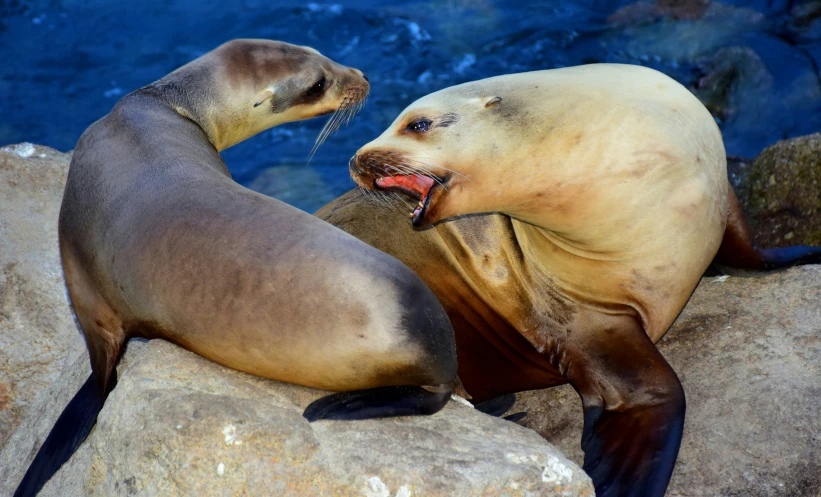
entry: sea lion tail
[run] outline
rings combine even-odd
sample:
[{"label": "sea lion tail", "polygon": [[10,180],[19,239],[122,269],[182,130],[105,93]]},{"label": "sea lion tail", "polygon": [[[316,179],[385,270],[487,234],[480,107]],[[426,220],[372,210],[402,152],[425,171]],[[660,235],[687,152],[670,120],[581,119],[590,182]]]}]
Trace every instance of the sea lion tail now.
[{"label": "sea lion tail", "polygon": [[347,420],[355,420],[401,416],[426,415],[434,414],[443,408],[450,399],[453,392],[453,386],[445,386],[429,389],[418,386],[390,386],[361,390],[336,393],[320,398],[309,405],[302,415],[310,422],[324,419]]},{"label": "sea lion tail", "polygon": [[79,446],[87,437],[94,425],[107,395],[100,390],[98,381],[93,372],[84,384],[62,412],[48,436],[40,448],[12,497],[34,497],[46,483],[74,453]]},{"label": "sea lion tail", "polygon": [[821,263],[821,247],[809,246],[794,246],[775,249],[762,249],[756,246],[751,230],[744,217],[739,201],[730,187],[728,192],[730,206],[727,225],[722,242],[708,275],[718,274],[747,275],[747,271],[768,271],[806,264],[816,264]]}]

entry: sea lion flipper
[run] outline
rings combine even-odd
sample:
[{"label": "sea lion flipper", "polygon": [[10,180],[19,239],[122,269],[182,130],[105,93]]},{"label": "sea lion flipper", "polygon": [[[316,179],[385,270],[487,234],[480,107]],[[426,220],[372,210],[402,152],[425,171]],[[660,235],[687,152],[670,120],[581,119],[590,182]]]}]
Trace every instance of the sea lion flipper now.
[{"label": "sea lion flipper", "polygon": [[474,405],[475,409],[486,414],[496,417],[500,417],[506,413],[512,408],[516,401],[516,394],[505,394]]},{"label": "sea lion flipper", "polygon": [[302,415],[310,422],[324,419],[353,420],[375,418],[433,414],[441,410],[451,397],[452,389],[448,388],[435,392],[416,386],[390,386],[370,389],[336,393],[320,398],[309,405]]},{"label": "sea lion flipper", "polygon": [[520,412],[505,416],[504,417],[505,420],[513,422],[517,422],[521,420],[527,416],[527,412]]},{"label": "sea lion flipper", "polygon": [[98,387],[99,382],[92,373],[87,380],[61,414],[33,460],[15,492],[13,497],[34,497],[45,484],[73,454],[79,446],[87,437],[96,422],[97,416],[103,406],[106,397]]},{"label": "sea lion flipper", "polygon": [[794,246],[775,249],[762,249],[756,246],[752,232],[745,218],[740,204],[731,187],[728,189],[729,211],[727,224],[720,248],[713,261],[713,267],[720,273],[732,273],[732,269],[752,270],[763,271],[784,268],[797,265],[821,263],[821,247],[807,246]]},{"label": "sea lion flipper", "polygon": [[621,324],[600,329],[575,331],[564,358],[568,379],[581,396],[584,410],[584,426],[581,445],[585,453],[583,468],[593,480],[598,497],[663,497],[670,479],[679,450],[683,429],[685,406],[684,394],[677,376],[638,324],[633,326]]}]

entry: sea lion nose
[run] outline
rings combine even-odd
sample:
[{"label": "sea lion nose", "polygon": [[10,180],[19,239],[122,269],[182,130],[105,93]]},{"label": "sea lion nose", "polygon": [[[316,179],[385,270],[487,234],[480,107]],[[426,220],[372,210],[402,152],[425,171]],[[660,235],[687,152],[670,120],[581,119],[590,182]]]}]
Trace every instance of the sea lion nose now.
[{"label": "sea lion nose", "polygon": [[356,74],[363,78],[366,82],[369,82],[369,79],[365,73],[358,69],[351,68],[351,71]]}]

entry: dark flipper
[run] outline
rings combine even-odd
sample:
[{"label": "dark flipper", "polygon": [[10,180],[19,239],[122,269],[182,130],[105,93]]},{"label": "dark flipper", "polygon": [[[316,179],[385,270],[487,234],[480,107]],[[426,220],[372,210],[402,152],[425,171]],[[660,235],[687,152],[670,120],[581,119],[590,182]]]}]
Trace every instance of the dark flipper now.
[{"label": "dark flipper", "polygon": [[[31,464],[14,494],[14,497],[34,497],[47,482],[72,455],[89,434],[105,401],[106,395],[102,393],[95,375],[91,374],[85,383],[63,411]],[[112,377],[112,387],[114,382]]]},{"label": "dark flipper", "polygon": [[517,422],[521,420],[526,417],[527,413],[528,412],[519,412],[504,417],[505,420],[513,422]]},{"label": "dark flipper", "polygon": [[514,405],[516,401],[516,394],[505,394],[483,402],[474,405],[474,408],[479,411],[494,417],[503,417],[503,419],[513,422],[517,422],[525,417],[527,413],[525,412],[520,412],[505,416],[504,416]]},{"label": "dark flipper", "polygon": [[727,226],[720,248],[713,261],[712,270],[720,273],[743,274],[733,270],[769,271],[804,264],[814,264],[821,263],[821,247],[805,246],[795,246],[778,249],[761,249],[756,246],[751,230],[744,217],[743,212],[736,196],[730,187],[728,195],[730,204]]},{"label": "dark flipper", "polygon": [[598,497],[663,497],[670,479],[681,443],[685,410],[684,393],[676,375],[638,324],[631,318],[626,317],[615,325],[611,322],[598,329],[584,330],[574,335],[568,343],[566,356],[567,378],[581,396],[584,410],[584,425],[581,448],[585,451],[584,469],[592,479]]},{"label": "dark flipper", "polygon": [[496,417],[499,417],[508,412],[512,408],[516,401],[516,394],[506,394],[494,398],[474,405],[475,409],[486,414]]},{"label": "dark flipper", "polygon": [[302,415],[310,422],[324,419],[347,420],[355,420],[375,418],[434,414],[443,408],[449,400],[452,392],[451,388],[446,388],[439,392],[433,392],[417,386],[394,386],[392,387],[382,387],[364,390],[337,393],[320,398],[309,405]]}]

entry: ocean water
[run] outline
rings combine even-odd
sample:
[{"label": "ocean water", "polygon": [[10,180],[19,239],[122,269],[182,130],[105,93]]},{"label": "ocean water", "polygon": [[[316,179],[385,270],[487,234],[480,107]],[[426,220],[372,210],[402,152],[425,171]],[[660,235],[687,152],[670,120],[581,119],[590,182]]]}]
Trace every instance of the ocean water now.
[{"label": "ocean water", "polygon": [[777,140],[821,131],[821,1],[763,0],[720,2],[673,0],[638,2],[618,0],[570,0],[531,2],[492,0],[365,1],[356,0],[325,3],[266,1],[169,0],[164,2],[118,2],[98,0],[0,1],[0,145],[28,141],[70,151],[85,128],[108,112],[119,97],[151,82],[229,39],[243,37],[276,39],[311,46],[343,64],[362,69],[371,78],[372,90],[367,107],[346,127],[331,137],[306,167],[308,154],[325,120],[318,119],[276,127],[222,153],[236,181],[311,212],[353,186],[345,165],[357,148],[380,134],[404,107],[420,96],[454,84],[501,74],[598,62],[635,63],[659,69],[693,90],[712,111],[721,128],[729,155],[752,157]]}]

